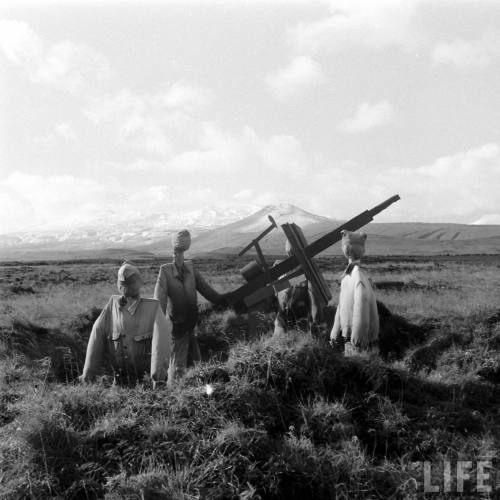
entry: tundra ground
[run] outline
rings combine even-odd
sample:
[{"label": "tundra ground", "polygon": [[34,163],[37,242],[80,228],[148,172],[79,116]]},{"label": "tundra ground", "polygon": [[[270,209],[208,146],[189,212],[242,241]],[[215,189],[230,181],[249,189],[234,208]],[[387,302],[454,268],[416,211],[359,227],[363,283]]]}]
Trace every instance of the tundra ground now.
[{"label": "tundra ground", "polygon": [[[131,388],[115,388],[104,378],[94,385],[80,386],[74,382],[83,365],[86,342],[93,320],[116,288],[115,281],[119,262],[78,262],[11,264],[0,267],[0,497],[5,498],[166,498],[183,499],[206,498],[279,499],[330,498],[457,498],[498,498],[500,494],[500,286],[500,257],[367,259],[366,267],[377,287],[377,297],[392,314],[383,316],[382,358],[375,360],[345,358],[322,339],[313,339],[300,330],[279,338],[272,338],[273,313],[263,315],[260,335],[249,335],[245,316],[200,304],[199,338],[205,362],[191,370],[176,388],[151,391],[146,384]],[[229,291],[243,283],[235,257],[198,260],[198,268],[219,291]],[[343,259],[319,259],[319,264],[336,300]],[[144,296],[151,296],[160,262],[138,262],[146,282]],[[448,486],[443,480],[449,463],[455,472],[458,461],[470,462],[462,494],[456,472]],[[490,474],[478,491],[477,471],[484,466]],[[425,492],[424,468],[431,470],[429,482],[439,493]]]}]

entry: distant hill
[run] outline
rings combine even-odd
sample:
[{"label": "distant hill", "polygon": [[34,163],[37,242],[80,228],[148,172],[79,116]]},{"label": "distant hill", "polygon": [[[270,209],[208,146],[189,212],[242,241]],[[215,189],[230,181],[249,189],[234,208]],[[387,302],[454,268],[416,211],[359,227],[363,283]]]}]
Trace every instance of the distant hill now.
[{"label": "distant hill", "polygon": [[[174,227],[174,217],[155,217],[151,215],[134,220],[124,221],[116,220],[107,225],[102,220],[96,228],[76,228],[67,232],[56,232],[22,233],[10,235],[0,235],[0,260],[19,260],[93,258],[145,258],[161,255],[171,255],[170,233],[180,227],[189,227],[193,232],[193,241],[190,254],[195,255],[211,253],[237,253],[271,224],[267,217],[272,214],[278,226],[286,222],[294,222],[302,227],[307,240],[311,242],[337,227],[344,222],[313,214],[293,205],[269,205],[256,212],[246,216],[235,211],[221,214],[208,209],[204,226],[202,214],[196,213],[192,220],[197,225],[179,224]],[[368,234],[367,253],[373,255],[500,254],[500,225],[475,225],[444,223],[381,223],[373,222],[361,229]],[[280,255],[284,253],[285,236],[279,226],[260,242],[262,247],[267,254]],[[326,250],[323,255],[337,255],[342,252],[338,243]]]},{"label": "distant hill", "polygon": [[[485,226],[447,223],[380,223],[372,222],[361,229],[369,235],[367,243],[367,253],[374,255],[426,255],[449,254],[455,255],[477,253],[500,254],[500,225]],[[315,240],[339,226],[344,222],[314,215],[304,211],[290,204],[287,210],[275,210],[271,205],[258,212],[231,224],[205,232],[193,240],[192,252],[238,252],[269,225],[266,214],[271,213],[279,224],[286,222],[294,222],[301,226],[308,242]],[[261,246],[265,252],[272,254],[284,254],[285,236],[279,227],[261,241]],[[323,255],[337,255],[341,253],[340,243],[326,250]]]},{"label": "distant hill", "polygon": [[104,261],[109,260],[117,261],[124,260],[147,260],[155,258],[155,254],[148,252],[126,248],[92,249],[71,250],[45,249],[41,249],[24,249],[12,250],[12,249],[0,251],[0,261],[62,261],[85,260],[100,260]]}]

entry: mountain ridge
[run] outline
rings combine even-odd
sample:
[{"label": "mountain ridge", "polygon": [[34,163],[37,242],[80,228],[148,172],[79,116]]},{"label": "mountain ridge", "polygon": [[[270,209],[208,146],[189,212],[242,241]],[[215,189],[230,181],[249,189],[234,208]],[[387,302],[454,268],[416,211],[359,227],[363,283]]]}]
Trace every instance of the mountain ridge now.
[{"label": "mountain ridge", "polygon": [[[247,210],[225,212],[221,215],[213,208],[184,214],[184,218],[175,219],[165,214],[149,214],[136,219],[124,217],[112,224],[105,225],[104,221],[94,227],[79,227],[66,231],[41,231],[37,233],[13,233],[0,236],[0,260],[25,259],[36,259],[38,254],[47,258],[51,253],[61,255],[77,253],[96,256],[128,250],[133,254],[137,252],[146,255],[163,255],[171,252],[170,233],[185,226],[193,233],[192,255],[214,252],[224,249],[230,253],[236,253],[270,225],[268,215],[272,215],[278,226],[286,222],[293,222],[302,227],[307,240],[311,242],[346,222],[314,214],[292,204],[268,205],[254,212],[245,214]],[[368,234],[368,254],[396,254],[408,255],[415,252],[427,254],[500,253],[500,225],[479,225],[452,223],[401,222],[390,223],[371,222],[361,229]],[[260,242],[264,252],[279,254],[283,252],[285,237],[279,226]],[[340,245],[333,245],[325,254],[340,254]]]}]

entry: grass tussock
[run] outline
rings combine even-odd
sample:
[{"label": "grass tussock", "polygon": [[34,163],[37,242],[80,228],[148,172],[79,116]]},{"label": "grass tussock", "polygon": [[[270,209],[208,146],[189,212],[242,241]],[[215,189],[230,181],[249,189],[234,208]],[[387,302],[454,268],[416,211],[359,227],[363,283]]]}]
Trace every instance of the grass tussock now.
[{"label": "grass tussock", "polygon": [[15,318],[9,327],[0,327],[0,347],[3,352],[4,356],[10,353],[15,353],[24,357],[28,363],[32,365],[35,371],[45,370],[45,380],[59,380],[69,382],[75,379],[82,370],[86,347],[86,340],[79,335],[69,334],[53,328],[46,328],[32,323],[26,320]]}]

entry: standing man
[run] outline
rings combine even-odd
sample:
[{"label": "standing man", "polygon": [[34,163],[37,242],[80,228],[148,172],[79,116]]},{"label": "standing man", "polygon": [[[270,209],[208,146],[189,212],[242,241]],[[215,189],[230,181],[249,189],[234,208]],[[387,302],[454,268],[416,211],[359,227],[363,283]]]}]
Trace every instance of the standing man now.
[{"label": "standing man", "polygon": [[120,295],[112,295],[94,324],[88,343],[84,368],[80,380],[84,382],[93,380],[98,373],[104,368],[110,367],[114,374],[114,380],[116,384],[131,385],[142,379],[144,375],[149,375],[153,381],[153,387],[166,379],[171,351],[171,336],[172,326],[170,320],[163,315],[158,300],[140,297],[143,282],[139,270],[132,263],[126,262],[119,268],[117,284]]},{"label": "standing man", "polygon": [[[188,365],[201,360],[200,349],[194,333],[198,315],[197,300],[197,291],[210,302],[221,305],[224,301],[224,297],[211,287],[194,267],[193,262],[184,260],[184,252],[190,248],[191,236],[188,230],[182,230],[172,235],[173,257],[173,262],[161,265],[154,293],[154,298],[159,300],[163,311],[171,320],[173,324],[173,351],[170,364],[175,366],[176,375],[182,375]],[[173,381],[169,378],[169,384]]]}]

